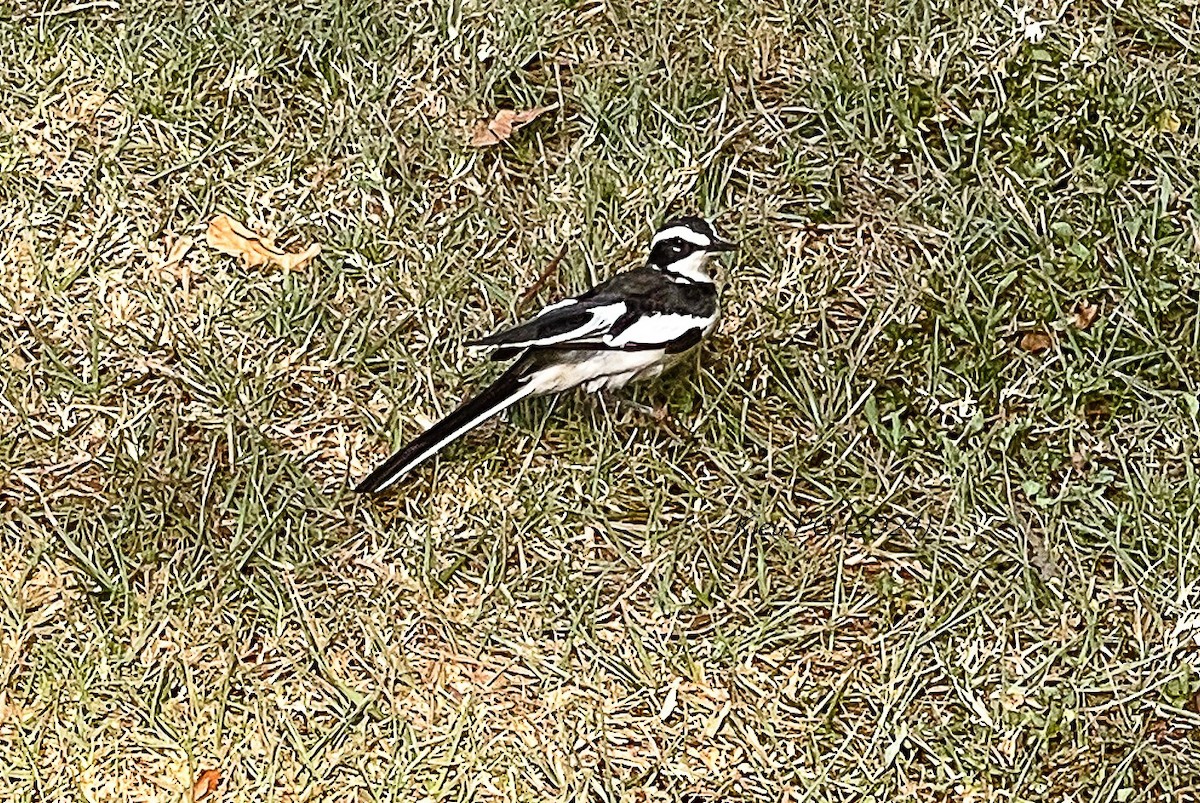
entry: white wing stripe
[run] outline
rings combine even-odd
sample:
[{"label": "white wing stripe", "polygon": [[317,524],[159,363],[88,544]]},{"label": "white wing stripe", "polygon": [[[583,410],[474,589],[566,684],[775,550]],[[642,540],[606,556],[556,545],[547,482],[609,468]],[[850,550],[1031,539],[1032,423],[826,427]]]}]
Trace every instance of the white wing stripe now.
[{"label": "white wing stripe", "polygon": [[626,304],[622,302],[592,308],[588,310],[590,317],[587,322],[573,330],[552,336],[516,342],[506,342],[501,345],[506,348],[520,348],[532,346],[552,345],[565,343],[592,335],[598,334],[610,328],[626,311]]},{"label": "white wing stripe", "polygon": [[538,315],[539,317],[551,311],[573,305],[579,303],[577,298],[568,298],[548,305],[541,310]]},{"label": "white wing stripe", "polygon": [[673,341],[698,328],[704,331],[714,320],[710,317],[700,317],[686,314],[662,313],[647,316],[637,321],[616,336],[607,335],[602,338],[606,345],[617,347],[628,345],[664,345]]}]

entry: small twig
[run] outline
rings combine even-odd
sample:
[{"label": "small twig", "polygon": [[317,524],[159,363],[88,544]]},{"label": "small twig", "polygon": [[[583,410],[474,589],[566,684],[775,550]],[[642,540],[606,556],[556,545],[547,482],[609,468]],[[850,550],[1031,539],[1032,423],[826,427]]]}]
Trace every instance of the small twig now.
[{"label": "small twig", "polygon": [[557,254],[547,265],[533,285],[523,295],[519,300],[516,307],[517,311],[521,311],[536,295],[545,285],[553,273],[554,274],[566,254],[568,247],[567,243],[563,243]]}]

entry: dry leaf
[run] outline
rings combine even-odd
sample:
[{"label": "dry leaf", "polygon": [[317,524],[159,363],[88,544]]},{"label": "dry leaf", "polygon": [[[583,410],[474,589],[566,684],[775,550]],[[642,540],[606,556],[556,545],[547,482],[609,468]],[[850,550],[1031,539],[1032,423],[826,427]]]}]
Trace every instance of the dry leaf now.
[{"label": "dry leaf", "polygon": [[727,700],[722,706],[718,713],[708,718],[702,731],[702,738],[709,739],[713,737],[720,729],[725,719],[729,714],[731,710],[731,703]]},{"label": "dry leaf", "polygon": [[665,699],[658,716],[661,721],[665,722],[671,715],[676,707],[679,685],[678,678],[669,688],[666,694]]},{"label": "dry leaf", "polygon": [[531,122],[543,114],[558,107],[557,104],[523,111],[499,110],[491,121],[482,121],[474,128],[469,145],[479,148],[492,146],[501,143],[511,137],[515,130]]},{"label": "dry leaf", "polygon": [[320,244],[315,243],[301,253],[288,253],[277,248],[271,238],[264,238],[226,215],[222,214],[211,220],[206,235],[206,242],[211,248],[233,256],[241,257],[246,267],[254,267],[274,263],[286,271],[300,268],[312,260],[321,250]]},{"label": "dry leaf", "polygon": [[1018,346],[1023,350],[1030,353],[1039,353],[1048,349],[1053,345],[1053,339],[1048,333],[1038,330],[1025,332],[1021,335],[1018,341]]},{"label": "dry leaf", "polygon": [[1086,300],[1081,300],[1076,304],[1071,322],[1072,327],[1079,330],[1085,330],[1090,327],[1097,317],[1099,312],[1099,306],[1090,303]]},{"label": "dry leaf", "polygon": [[216,790],[219,784],[221,775],[220,770],[216,769],[206,769],[200,773],[193,787],[191,800],[195,803],[204,799]]},{"label": "dry leaf", "polygon": [[176,240],[172,245],[160,269],[165,269],[175,265],[182,261],[186,255],[194,245],[194,239],[189,236],[183,236]]},{"label": "dry leaf", "polygon": [[183,260],[195,243],[194,239],[189,236],[182,236],[171,245],[164,260],[157,268],[158,276],[162,279],[172,279],[180,281],[186,294],[190,294],[191,288],[191,273],[189,267]]},{"label": "dry leaf", "polygon": [[1163,109],[1156,118],[1156,128],[1161,132],[1175,134],[1181,129],[1181,120],[1175,111],[1170,109]]}]

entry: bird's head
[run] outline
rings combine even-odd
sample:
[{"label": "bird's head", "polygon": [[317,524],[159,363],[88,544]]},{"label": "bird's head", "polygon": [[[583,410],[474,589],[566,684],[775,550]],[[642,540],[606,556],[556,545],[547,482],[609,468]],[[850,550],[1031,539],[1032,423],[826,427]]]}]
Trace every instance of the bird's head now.
[{"label": "bird's head", "polygon": [[709,261],[715,254],[736,250],[737,244],[723,239],[717,235],[712,225],[704,219],[692,216],[676,218],[665,222],[652,238],[648,262],[652,266],[692,281],[710,282]]}]

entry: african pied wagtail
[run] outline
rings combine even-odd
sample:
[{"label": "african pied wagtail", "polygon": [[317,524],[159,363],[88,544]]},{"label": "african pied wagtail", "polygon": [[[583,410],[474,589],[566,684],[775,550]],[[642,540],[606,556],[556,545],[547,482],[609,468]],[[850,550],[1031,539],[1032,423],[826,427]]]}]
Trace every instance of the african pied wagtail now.
[{"label": "african pied wagtail", "polygon": [[529,321],[467,344],[495,348],[491,359],[518,359],[492,384],[388,458],[356,487],[357,492],[379,492],[389,487],[405,473],[481,423],[524,398],[565,391],[580,386],[591,392],[620,388],[631,381],[655,377],[690,351],[714,328],[718,315],[717,289],[707,269],[713,254],[737,249],[737,245],[719,238],[710,223],[697,217],[683,217],[666,222],[653,237],[647,265],[617,275],[578,296],[549,305]]}]

